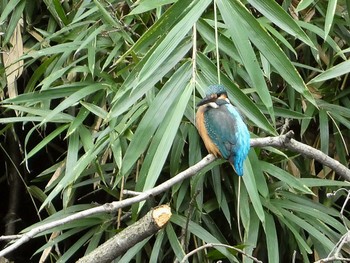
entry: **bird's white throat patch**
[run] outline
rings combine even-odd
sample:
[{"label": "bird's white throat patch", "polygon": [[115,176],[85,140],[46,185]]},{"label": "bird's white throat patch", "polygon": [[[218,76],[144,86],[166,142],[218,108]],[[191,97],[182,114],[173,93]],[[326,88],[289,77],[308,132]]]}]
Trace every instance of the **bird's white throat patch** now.
[{"label": "bird's white throat patch", "polygon": [[208,107],[209,106],[213,108],[218,108],[220,107],[216,104],[218,103],[213,102],[209,102],[211,103],[208,103]]}]

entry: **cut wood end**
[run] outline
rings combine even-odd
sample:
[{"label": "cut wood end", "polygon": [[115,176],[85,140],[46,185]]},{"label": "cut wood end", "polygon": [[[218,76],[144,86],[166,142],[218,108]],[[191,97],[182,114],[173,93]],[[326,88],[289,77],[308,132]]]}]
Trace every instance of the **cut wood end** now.
[{"label": "cut wood end", "polygon": [[155,208],[154,208],[152,216],[153,216],[154,221],[158,226],[160,228],[164,226],[169,220],[171,216],[172,215],[171,210],[169,205],[162,205]]}]

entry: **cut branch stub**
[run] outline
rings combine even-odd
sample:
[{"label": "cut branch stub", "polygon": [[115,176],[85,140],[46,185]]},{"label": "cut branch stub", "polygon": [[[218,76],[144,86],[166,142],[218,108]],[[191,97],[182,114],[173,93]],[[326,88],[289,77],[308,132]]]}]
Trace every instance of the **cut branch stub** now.
[{"label": "cut branch stub", "polygon": [[169,220],[171,216],[171,208],[167,205],[162,205],[155,208],[148,212],[145,216],[116,235],[98,247],[89,254],[85,256],[77,261],[79,263],[92,263],[97,262],[99,263],[110,262],[115,259],[136,244],[141,241],[150,236],[154,234],[163,227],[164,227]]}]

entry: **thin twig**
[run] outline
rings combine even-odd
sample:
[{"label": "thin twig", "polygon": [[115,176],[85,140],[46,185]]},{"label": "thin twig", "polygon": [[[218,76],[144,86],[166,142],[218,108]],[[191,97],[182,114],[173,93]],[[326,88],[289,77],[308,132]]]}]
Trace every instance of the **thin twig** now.
[{"label": "thin twig", "polygon": [[263,262],[252,256],[248,254],[247,254],[242,250],[232,246],[224,244],[214,243],[208,243],[206,244],[201,246],[193,250],[184,256],[184,257],[180,263],[185,263],[188,259],[191,256],[199,252],[200,251],[208,248],[217,247],[217,246],[222,247],[229,248],[236,251],[249,258],[250,260],[251,258],[254,262],[263,263]]},{"label": "thin twig", "polygon": [[344,259],[341,254],[341,250],[342,250],[344,245],[349,243],[350,241],[350,232],[347,226],[344,215],[344,210],[347,204],[350,199],[350,191],[346,189],[342,188],[341,188],[336,191],[332,193],[327,194],[327,197],[331,197],[336,195],[340,190],[344,190],[347,192],[347,196],[345,201],[344,202],[340,212],[341,217],[343,221],[343,223],[347,230],[347,232],[342,236],[334,247],[328,255],[327,258],[321,259],[315,262],[319,263],[337,261],[349,261],[350,263],[350,259]]},{"label": "thin twig", "polygon": [[316,263],[321,263],[332,262],[337,261],[350,262],[350,258],[345,258],[333,256],[333,257],[326,258],[324,259],[320,259],[320,260],[313,262]]}]

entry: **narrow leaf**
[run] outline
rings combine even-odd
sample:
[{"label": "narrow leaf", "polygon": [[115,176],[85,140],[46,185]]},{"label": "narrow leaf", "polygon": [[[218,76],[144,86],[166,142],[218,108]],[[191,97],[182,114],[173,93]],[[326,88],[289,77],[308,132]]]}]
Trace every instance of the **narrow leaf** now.
[{"label": "narrow leaf", "polygon": [[230,0],[226,1],[218,0],[218,5],[227,26],[229,27],[233,16],[237,19],[233,23],[238,23],[242,25],[248,33],[248,36],[251,41],[274,67],[277,72],[298,92],[304,96],[308,101],[315,105],[316,105],[315,100],[303,81],[301,77],[286,55],[276,43],[272,37],[263,29],[259,23],[250,13],[242,3],[237,0]]},{"label": "narrow leaf", "polygon": [[310,80],[308,84],[314,83],[317,82],[322,82],[331,79],[336,78],[342,75],[347,74],[350,72],[350,60],[347,60],[328,69]]},{"label": "narrow leaf", "polygon": [[326,14],[325,25],[325,30],[324,28],[325,34],[324,39],[326,39],[329,33],[333,23],[333,20],[334,18],[338,0],[330,0],[332,1],[328,1],[328,5]]}]

